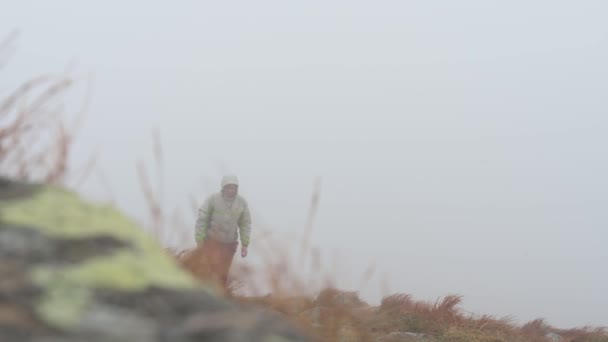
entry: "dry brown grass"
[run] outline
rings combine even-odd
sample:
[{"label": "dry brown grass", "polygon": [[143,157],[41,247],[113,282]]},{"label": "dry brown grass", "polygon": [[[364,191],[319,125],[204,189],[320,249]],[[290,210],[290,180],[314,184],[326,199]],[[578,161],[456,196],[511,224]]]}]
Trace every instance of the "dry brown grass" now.
[{"label": "dry brown grass", "polygon": [[555,329],[556,333],[564,337],[565,340],[572,342],[608,342],[608,328],[604,327],[594,327],[589,326],[585,327],[577,328],[565,330]]},{"label": "dry brown grass", "polygon": [[527,337],[531,339],[544,337],[548,333],[550,332],[551,328],[542,318],[538,318],[529,322],[525,324],[521,327],[521,332]]},{"label": "dry brown grass", "polygon": [[65,126],[57,117],[57,108],[53,106],[53,102],[71,85],[71,80],[60,77],[45,76],[34,79],[23,84],[0,103],[0,169],[3,175],[30,181],[37,180],[53,183],[61,182],[66,174],[69,148],[72,138]]},{"label": "dry brown grass", "polygon": [[[39,181],[49,183],[63,183],[68,172],[70,148],[74,140],[78,124],[83,117],[87,102],[85,102],[73,125],[68,128],[62,119],[63,107],[61,101],[63,96],[74,83],[71,77],[65,73],[44,75],[33,78],[23,83],[3,98],[0,102],[0,175],[28,181]],[[13,33],[0,42],[0,67],[3,67],[10,57],[18,33]],[[85,171],[90,171],[91,167],[87,167]],[[86,173],[80,177],[86,177]]]}]

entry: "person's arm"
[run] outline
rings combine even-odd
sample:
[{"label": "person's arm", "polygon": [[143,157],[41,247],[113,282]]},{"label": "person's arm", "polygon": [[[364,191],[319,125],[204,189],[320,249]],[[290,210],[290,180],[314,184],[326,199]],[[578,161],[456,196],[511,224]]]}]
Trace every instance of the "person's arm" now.
[{"label": "person's arm", "polygon": [[212,201],[210,196],[199,209],[198,216],[196,223],[195,230],[195,239],[197,243],[198,243],[205,239],[211,220],[212,206]]},{"label": "person's arm", "polygon": [[239,226],[239,232],[241,243],[243,247],[248,247],[250,242],[251,228],[251,215],[248,206],[247,201],[244,204],[244,209],[240,216],[238,224]]}]

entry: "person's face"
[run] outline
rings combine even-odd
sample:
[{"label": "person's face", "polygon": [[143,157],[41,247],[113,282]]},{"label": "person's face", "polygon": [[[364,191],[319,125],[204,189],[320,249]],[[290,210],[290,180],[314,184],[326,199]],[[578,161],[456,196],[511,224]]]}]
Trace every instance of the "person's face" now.
[{"label": "person's face", "polygon": [[237,185],[229,184],[224,187],[224,193],[227,197],[231,198],[236,196],[238,190],[238,186]]}]

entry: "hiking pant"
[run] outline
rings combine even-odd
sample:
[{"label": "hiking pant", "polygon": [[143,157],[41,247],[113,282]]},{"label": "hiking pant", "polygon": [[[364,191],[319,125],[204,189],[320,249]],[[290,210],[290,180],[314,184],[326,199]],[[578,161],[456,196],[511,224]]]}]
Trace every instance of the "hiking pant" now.
[{"label": "hiking pant", "polygon": [[239,243],[237,241],[230,243],[225,243],[214,240],[210,238],[206,238],[202,244],[202,256],[203,260],[201,260],[205,266],[207,275],[209,279],[226,288],[230,268]]}]

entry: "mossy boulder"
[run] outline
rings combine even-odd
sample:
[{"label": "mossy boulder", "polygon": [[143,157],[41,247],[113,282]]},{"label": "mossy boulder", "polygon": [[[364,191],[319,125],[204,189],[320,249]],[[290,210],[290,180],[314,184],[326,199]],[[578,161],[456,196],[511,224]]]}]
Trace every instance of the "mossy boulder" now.
[{"label": "mossy boulder", "polygon": [[254,309],[240,306],[225,299],[181,269],[173,258],[131,220],[114,208],[85,201],[76,194],[58,186],[25,184],[0,178],[0,341],[260,341],[294,341],[305,340],[303,336],[281,318],[259,313]]}]

